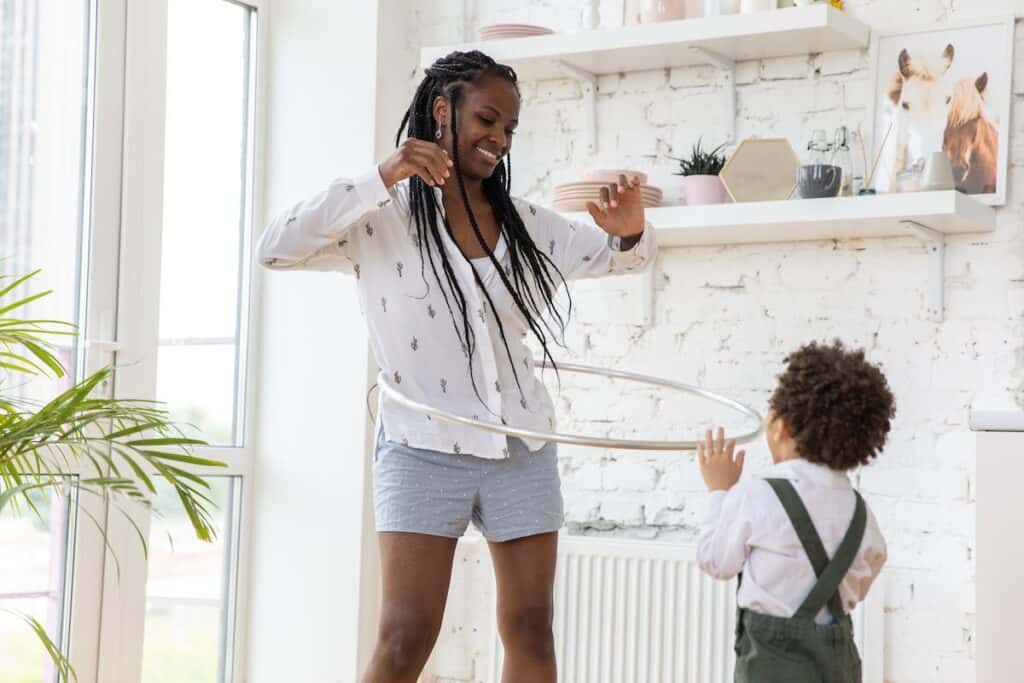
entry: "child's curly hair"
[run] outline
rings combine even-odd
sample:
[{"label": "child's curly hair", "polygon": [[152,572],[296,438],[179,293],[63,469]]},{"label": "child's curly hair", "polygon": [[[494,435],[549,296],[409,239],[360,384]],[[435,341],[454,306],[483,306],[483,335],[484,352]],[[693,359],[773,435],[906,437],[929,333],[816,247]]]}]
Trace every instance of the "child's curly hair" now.
[{"label": "child's curly hair", "polygon": [[847,350],[838,338],[831,345],[807,344],[786,357],[787,369],[781,376],[769,403],[775,417],[784,419],[801,457],[809,461],[825,465],[834,470],[845,471],[870,462],[884,446],[895,411],[895,401],[881,369],[866,360],[863,350]]}]

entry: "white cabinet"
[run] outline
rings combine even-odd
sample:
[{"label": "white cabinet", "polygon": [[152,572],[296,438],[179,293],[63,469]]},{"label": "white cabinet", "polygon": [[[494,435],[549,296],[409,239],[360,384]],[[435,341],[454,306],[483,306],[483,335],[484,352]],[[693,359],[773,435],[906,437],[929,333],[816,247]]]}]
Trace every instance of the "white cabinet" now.
[{"label": "white cabinet", "polygon": [[1020,614],[1024,614],[1024,585],[1022,581],[1024,562],[1024,433],[1024,412],[1008,412],[1004,414],[973,412],[972,427],[977,430],[1015,429],[1019,431],[977,431],[976,584],[977,617],[976,634],[976,680],[980,682],[1020,680],[1019,645]]}]

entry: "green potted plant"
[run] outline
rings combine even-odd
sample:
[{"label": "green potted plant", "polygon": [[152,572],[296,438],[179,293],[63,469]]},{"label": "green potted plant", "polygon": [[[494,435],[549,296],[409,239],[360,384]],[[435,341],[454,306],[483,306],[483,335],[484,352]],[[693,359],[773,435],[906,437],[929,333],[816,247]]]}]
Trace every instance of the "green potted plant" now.
[{"label": "green potted plant", "polygon": [[687,157],[680,158],[672,157],[679,165],[679,171],[674,174],[683,177],[682,182],[686,205],[700,205],[724,203],[729,200],[725,188],[718,175],[726,163],[725,154],[720,152],[725,147],[724,143],[709,151],[702,150],[702,141],[699,139]]},{"label": "green potted plant", "polygon": [[[124,511],[126,501],[149,506],[156,492],[155,481],[162,480],[171,485],[198,538],[207,541],[214,539],[208,483],[188,469],[192,467],[224,467],[224,463],[194,456],[191,449],[206,442],[187,437],[158,402],[105,398],[98,389],[114,374],[107,366],[45,401],[27,400],[15,390],[29,376],[64,378],[66,370],[58,359],[53,341],[76,334],[74,326],[65,322],[33,319],[19,315],[33,302],[51,294],[47,291],[33,294],[18,293],[39,271],[20,277],[0,275],[0,512],[11,510],[16,514],[39,514],[33,499],[40,490],[66,491],[70,481],[74,481],[78,491],[111,500],[115,508]],[[31,616],[7,609],[0,610],[22,619],[35,634],[54,664],[61,681],[77,680],[72,666],[46,632],[46,628]],[[147,540],[139,536],[145,552]]]}]

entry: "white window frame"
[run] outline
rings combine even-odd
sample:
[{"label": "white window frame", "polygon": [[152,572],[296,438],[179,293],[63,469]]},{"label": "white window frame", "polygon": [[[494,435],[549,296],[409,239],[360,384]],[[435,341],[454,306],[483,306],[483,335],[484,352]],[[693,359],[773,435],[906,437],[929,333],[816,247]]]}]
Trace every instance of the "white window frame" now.
[{"label": "white window frame", "polygon": [[[120,398],[151,398],[155,397],[159,309],[145,292],[159,292],[162,212],[164,117],[166,81],[167,0],[91,0],[91,98],[86,128],[88,132],[85,218],[91,226],[91,239],[83,241],[89,267],[83,281],[85,351],[83,360],[86,373],[113,362],[117,367],[112,386],[105,389]],[[109,544],[117,554],[121,576],[97,526],[79,519],[75,541],[74,569],[69,584],[72,602],[68,653],[82,683],[138,683],[141,673],[144,632],[147,564],[135,531],[121,512],[83,498],[82,503],[105,524]],[[225,663],[231,683],[245,680],[249,530],[252,513],[251,486],[256,451],[254,421],[258,341],[254,319],[257,279],[252,278],[251,234],[245,234],[242,245],[248,260],[242,264],[242,282],[249,299],[240,301],[240,338],[248,342],[238,353],[245,375],[239,378],[236,420],[241,431],[240,447],[197,448],[197,455],[226,462],[229,467],[196,473],[238,477],[242,490],[234,573],[227,580],[234,593],[229,625],[233,630],[232,661]],[[261,225],[259,193],[262,189],[263,137],[259,132],[265,106],[263,68],[266,46],[266,0],[226,0],[256,11],[250,55],[250,96],[248,104],[249,183],[246,208],[250,226]],[[141,508],[132,511],[136,523],[146,532],[149,527],[149,514]]]}]

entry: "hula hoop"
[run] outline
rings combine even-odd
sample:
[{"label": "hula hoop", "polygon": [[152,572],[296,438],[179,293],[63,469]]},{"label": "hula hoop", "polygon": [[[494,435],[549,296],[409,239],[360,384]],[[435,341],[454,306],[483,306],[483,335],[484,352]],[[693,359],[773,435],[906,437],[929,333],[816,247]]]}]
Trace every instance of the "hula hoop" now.
[{"label": "hula hoop", "polygon": [[[379,385],[386,395],[402,406],[450,422],[519,438],[601,448],[640,450],[695,450],[703,440],[665,441],[602,438],[576,434],[538,431],[476,419],[452,413],[443,409],[413,400],[400,392],[391,383],[390,379],[382,373],[379,378]],[[640,374],[572,363],[558,363],[559,370],[626,380],[663,387],[695,395],[732,409],[756,421],[756,429],[737,436],[726,435],[726,440],[733,440],[739,443],[747,443],[757,438],[762,432],[762,416],[751,407],[722,395],[688,384]],[[537,365],[544,367],[544,362],[538,360]]]}]

